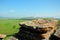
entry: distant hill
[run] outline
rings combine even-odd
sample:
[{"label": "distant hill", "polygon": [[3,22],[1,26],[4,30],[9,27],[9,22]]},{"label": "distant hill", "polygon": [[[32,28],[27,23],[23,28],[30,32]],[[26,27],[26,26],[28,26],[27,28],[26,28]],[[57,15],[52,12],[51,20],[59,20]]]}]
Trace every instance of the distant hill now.
[{"label": "distant hill", "polygon": [[[0,16],[0,18],[4,18],[5,20],[5,18],[10,19],[17,19],[28,20],[38,19],[45,18],[43,17],[24,17],[20,18],[16,17],[18,18],[14,17],[4,17]],[[60,18],[55,18],[56,20],[60,20]],[[49,18],[49,17],[48,16],[48,18]]]},{"label": "distant hill", "polygon": [[33,17],[24,17],[20,19],[27,20],[39,19],[41,17],[35,17],[37,18]]}]

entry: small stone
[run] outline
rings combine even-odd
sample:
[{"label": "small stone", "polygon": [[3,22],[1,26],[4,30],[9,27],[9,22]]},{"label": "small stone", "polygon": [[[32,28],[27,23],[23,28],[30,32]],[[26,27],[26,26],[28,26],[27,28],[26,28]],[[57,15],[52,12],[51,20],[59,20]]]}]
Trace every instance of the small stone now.
[{"label": "small stone", "polygon": [[7,40],[18,40],[18,39],[12,36]]}]

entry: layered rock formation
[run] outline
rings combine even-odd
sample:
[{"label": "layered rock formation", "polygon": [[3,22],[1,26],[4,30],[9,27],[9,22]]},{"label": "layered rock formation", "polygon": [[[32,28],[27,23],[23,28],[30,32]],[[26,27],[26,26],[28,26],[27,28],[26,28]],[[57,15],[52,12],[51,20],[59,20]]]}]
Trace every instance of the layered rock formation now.
[{"label": "layered rock formation", "polygon": [[49,40],[50,36],[53,34],[57,27],[56,28],[57,22],[57,20],[49,19],[51,20],[37,19],[39,20],[35,20],[23,22],[19,24],[21,26],[19,30],[21,30],[15,35],[14,36],[20,40]]}]

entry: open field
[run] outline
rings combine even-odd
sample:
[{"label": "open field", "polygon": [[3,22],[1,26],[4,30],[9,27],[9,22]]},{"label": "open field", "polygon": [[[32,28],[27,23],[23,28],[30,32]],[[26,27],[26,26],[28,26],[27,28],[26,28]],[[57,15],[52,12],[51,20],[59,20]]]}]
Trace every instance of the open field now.
[{"label": "open field", "polygon": [[11,34],[16,33],[18,30],[19,26],[18,23],[22,20],[18,21],[20,20],[12,20],[4,19],[6,20],[0,19],[0,33],[8,35]]},{"label": "open field", "polygon": [[25,21],[23,20],[11,19],[0,19],[0,34],[5,34],[9,36],[9,35],[13,35],[13,34],[18,32],[20,26],[19,25],[20,22]]}]

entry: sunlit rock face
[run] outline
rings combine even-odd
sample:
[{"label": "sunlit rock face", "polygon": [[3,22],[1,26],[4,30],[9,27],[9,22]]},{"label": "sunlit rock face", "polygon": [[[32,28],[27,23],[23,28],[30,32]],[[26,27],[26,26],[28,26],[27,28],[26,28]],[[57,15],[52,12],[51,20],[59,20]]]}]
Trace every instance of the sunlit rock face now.
[{"label": "sunlit rock face", "polygon": [[53,19],[47,20],[41,19],[37,19],[39,20],[35,20],[23,22],[19,24],[21,26],[19,30],[21,30],[14,36],[16,37],[20,40],[43,40],[41,39],[49,40],[49,37],[54,33],[54,29],[55,31],[57,27],[56,26],[58,21]]}]

